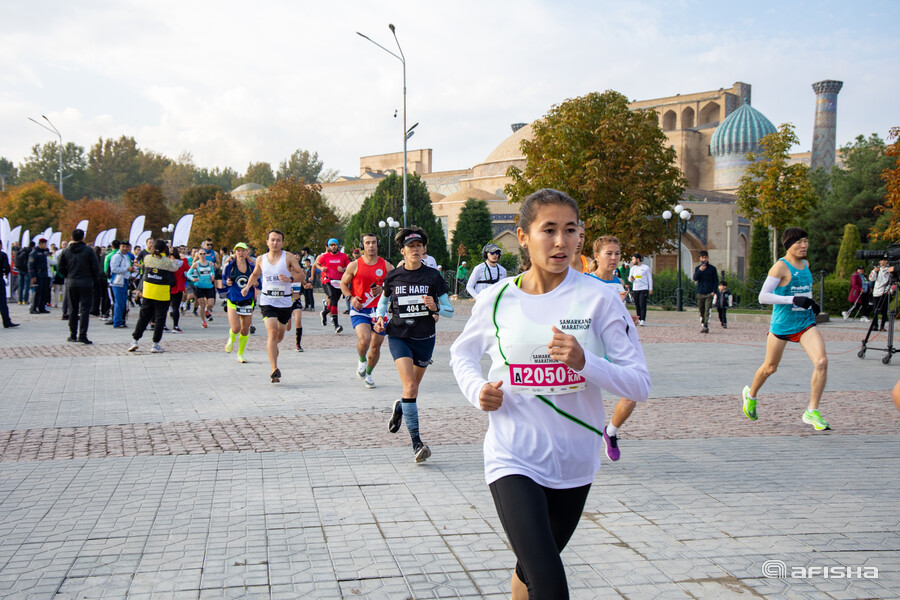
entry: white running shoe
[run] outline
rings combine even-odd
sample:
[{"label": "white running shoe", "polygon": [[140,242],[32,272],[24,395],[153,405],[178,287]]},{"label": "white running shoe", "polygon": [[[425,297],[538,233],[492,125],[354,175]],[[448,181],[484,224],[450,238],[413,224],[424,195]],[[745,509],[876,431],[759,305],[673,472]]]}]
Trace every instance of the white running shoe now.
[{"label": "white running shoe", "polygon": [[366,369],[367,363],[365,362],[358,362],[358,365],[356,373],[359,378],[365,378],[366,373]]},{"label": "white running shoe", "polygon": [[643,320],[639,320],[639,326],[643,326],[645,325],[645,321]]},{"label": "white running shoe", "polygon": [[137,341],[133,341],[131,345],[128,347],[127,351],[130,352],[134,352],[138,350],[138,343]]},{"label": "white running shoe", "polygon": [[151,348],[151,353],[162,353],[166,351],[158,344],[158,343],[154,343]]},{"label": "white running shoe", "polygon": [[364,378],[365,385],[367,389],[372,389],[376,387],[373,379],[371,374],[366,374]]},{"label": "white running shoe", "polygon": [[861,322],[870,322],[870,319],[866,317],[862,317],[858,320]]},{"label": "white running shoe", "polygon": [[847,311],[842,311],[841,315],[842,313],[843,320],[847,320],[848,318],[849,312]]}]

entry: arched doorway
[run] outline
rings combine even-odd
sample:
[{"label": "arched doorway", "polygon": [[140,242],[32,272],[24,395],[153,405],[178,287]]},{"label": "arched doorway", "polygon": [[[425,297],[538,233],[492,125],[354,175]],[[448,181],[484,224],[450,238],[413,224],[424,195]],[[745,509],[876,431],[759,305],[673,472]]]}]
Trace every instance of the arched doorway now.
[{"label": "arched doorway", "polygon": [[663,131],[671,131],[676,129],[676,121],[677,117],[675,111],[670,110],[663,114],[663,120],[662,127]]}]

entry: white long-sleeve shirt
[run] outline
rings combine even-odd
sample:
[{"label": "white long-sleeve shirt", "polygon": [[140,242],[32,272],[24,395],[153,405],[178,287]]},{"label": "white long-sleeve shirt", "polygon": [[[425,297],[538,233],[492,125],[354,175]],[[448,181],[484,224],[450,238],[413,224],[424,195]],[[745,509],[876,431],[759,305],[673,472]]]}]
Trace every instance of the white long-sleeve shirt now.
[{"label": "white long-sleeve shirt", "polygon": [[466,285],[466,290],[471,297],[477,298],[480,293],[494,284],[490,281],[497,282],[507,277],[507,272],[505,268],[498,263],[492,267],[488,262],[484,262],[473,268]]},{"label": "white long-sleeve shirt", "polygon": [[632,290],[635,291],[647,290],[652,291],[653,287],[651,268],[645,264],[631,266],[629,274],[629,281],[633,282]]},{"label": "white long-sleeve shirt", "polygon": [[[536,396],[534,390],[514,392],[515,379],[523,377],[521,384],[535,383],[540,370],[548,391],[541,393],[561,409],[600,430],[606,422],[601,389],[638,401],[645,400],[650,392],[650,378],[640,342],[631,318],[613,287],[570,269],[564,281],[552,291],[541,295],[530,295],[519,289],[510,277],[481,293],[463,332],[451,347],[451,366],[461,391],[470,403],[480,409],[479,394],[486,382],[502,380],[503,402],[499,410],[489,412],[489,427],[484,441],[485,479],[490,483],[506,475],[517,474],[529,477],[539,484],[551,488],[570,488],[590,484],[601,464],[602,440],[600,436],[560,415]],[[568,373],[566,384],[582,380],[581,388],[567,393],[547,381],[551,370],[557,378],[569,369],[549,359],[547,345],[553,336],[552,325],[579,339],[585,354],[585,366],[581,371]],[[492,360],[488,378],[483,375],[480,360],[486,352]]]}]

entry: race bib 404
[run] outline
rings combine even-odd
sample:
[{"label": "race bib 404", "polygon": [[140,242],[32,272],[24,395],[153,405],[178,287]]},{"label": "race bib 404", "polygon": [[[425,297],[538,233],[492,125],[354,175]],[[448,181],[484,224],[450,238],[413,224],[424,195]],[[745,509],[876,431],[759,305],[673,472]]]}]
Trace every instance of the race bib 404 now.
[{"label": "race bib 404", "polygon": [[572,369],[564,364],[550,358],[547,346],[517,345],[510,348],[509,357],[509,380],[512,390],[517,393],[533,395],[558,395],[576,392],[586,389],[586,380]]},{"label": "race bib 404", "polygon": [[398,296],[399,318],[408,318],[428,316],[430,313],[425,305],[421,295],[411,295],[407,296]]}]

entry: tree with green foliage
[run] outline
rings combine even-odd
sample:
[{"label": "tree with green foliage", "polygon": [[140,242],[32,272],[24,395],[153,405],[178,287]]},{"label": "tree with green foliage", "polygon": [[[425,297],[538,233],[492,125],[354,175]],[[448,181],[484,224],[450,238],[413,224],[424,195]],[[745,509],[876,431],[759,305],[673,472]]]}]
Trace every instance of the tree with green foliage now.
[{"label": "tree with green foliage", "polygon": [[[359,239],[363,233],[369,232],[379,234],[382,252],[387,253],[387,240],[380,235],[379,222],[390,216],[402,221],[402,177],[397,174],[391,174],[380,182],[373,194],[365,199],[361,208],[351,219],[347,227],[346,238],[348,245]],[[412,173],[407,176],[407,220],[409,225],[417,225],[426,231],[429,240],[427,253],[434,258],[438,264],[448,267],[451,263],[442,226],[433,213],[430,196],[426,186],[418,174]],[[392,241],[390,262],[396,265],[400,258],[399,250]]]},{"label": "tree with green foliage", "polygon": [[223,169],[216,167],[211,170],[205,168],[200,168],[195,171],[194,180],[194,185],[215,185],[229,192],[239,185],[240,174],[230,167],[226,167]]},{"label": "tree with green foliage", "polygon": [[856,252],[862,248],[861,241],[860,232],[856,225],[846,223],[843,237],[838,254],[835,272],[838,278],[849,280],[860,261],[856,257]]},{"label": "tree with green foliage", "polygon": [[[244,205],[229,194],[220,190],[214,197],[201,205],[194,211],[194,215],[189,242],[191,246],[199,246],[200,242],[208,237],[212,239],[217,248],[223,246],[231,248],[238,242],[246,242],[247,238],[246,225],[246,214]],[[217,186],[200,186],[206,188],[212,188]]]},{"label": "tree with green foliage", "polygon": [[250,163],[245,174],[240,181],[243,183],[255,183],[269,188],[275,181],[275,176],[269,163],[265,162],[257,162],[255,163]]},{"label": "tree with green foliage", "polygon": [[307,150],[296,149],[288,159],[281,162],[276,175],[276,179],[296,178],[301,179],[307,183],[316,183],[321,181],[320,177],[323,167],[323,162],[318,157],[317,152],[311,153]]},{"label": "tree with green foliage", "polygon": [[165,196],[161,187],[149,184],[145,184],[126,190],[123,196],[122,203],[130,220],[139,215],[145,215],[145,229],[151,231],[154,238],[161,234],[161,230],[170,223],[170,213]]},{"label": "tree with green foliage", "polygon": [[460,211],[456,227],[451,237],[451,248],[459,248],[460,244],[464,245],[468,252],[460,258],[473,266],[481,261],[481,248],[493,239],[493,230],[491,222],[491,215],[486,201],[470,198],[465,203]]},{"label": "tree with green foliage", "polygon": [[116,140],[99,138],[88,153],[88,168],[90,175],[89,182],[92,196],[111,199],[121,198],[127,190],[145,184],[161,186],[163,173],[171,161],[167,157],[140,149],[133,137],[123,135]]},{"label": "tree with green foliage", "polygon": [[[37,144],[33,146],[31,154],[20,166],[18,176],[19,183],[41,180],[58,188],[59,182],[59,144],[55,142],[49,142],[43,145]],[[63,195],[70,200],[75,200],[84,197],[87,192],[88,182],[87,162],[84,153],[84,148],[68,141],[63,147],[62,160],[63,178]]]},{"label": "tree with green foliage", "polygon": [[827,172],[821,168],[811,172],[810,176],[821,200],[814,213],[800,223],[809,232],[810,248],[807,256],[810,263],[827,269],[836,264],[838,251],[846,223],[853,223],[858,227],[861,241],[864,247],[870,244],[869,233],[879,218],[875,208],[883,202],[886,194],[885,183],[881,176],[882,172],[892,164],[891,158],[886,155],[886,143],[877,135],[873,134],[867,138],[859,135],[854,142],[841,148],[841,165],[835,165]]},{"label": "tree with green foliage", "polygon": [[514,181],[504,189],[511,201],[516,202],[540,188],[556,188],[578,200],[588,239],[608,234],[618,236],[623,242],[623,254],[628,255],[635,251],[647,254],[655,253],[667,245],[669,237],[663,219],[650,219],[678,202],[686,182],[675,163],[676,153],[659,127],[657,114],[652,111],[632,111],[625,96],[612,90],[601,93],[593,93],[555,105],[543,118],[532,123],[533,140],[523,140],[521,147],[527,159],[525,171],[510,166],[507,173]]},{"label": "tree with green foliage", "polygon": [[69,206],[69,202],[59,195],[57,188],[42,180],[35,180],[9,189],[0,195],[0,214],[8,219],[12,227],[21,225],[23,230],[30,230],[33,235],[49,227],[58,230],[60,217]]},{"label": "tree with green foliage", "polygon": [[[796,223],[816,206],[818,198],[809,176],[809,167],[802,164],[788,164],[790,148],[799,142],[792,124],[779,125],[778,131],[765,136],[760,140],[761,154],[747,153],[746,160],[750,162],[740,180],[740,186],[737,193],[737,206],[739,213],[757,225],[771,227],[775,230],[773,239],[777,241],[781,230]],[[778,258],[774,244],[770,263]]]},{"label": "tree with green foliage", "polygon": [[179,201],[183,193],[193,185],[196,168],[194,164],[192,154],[185,152],[179,156],[178,160],[169,164],[164,171],[162,177],[162,190],[166,197],[169,206],[174,207]]},{"label": "tree with green foliage", "polygon": [[758,223],[754,223],[752,227],[750,254],[749,258],[748,277],[751,281],[759,282],[763,281],[772,265],[774,261],[771,258],[771,245],[769,228]]},{"label": "tree with green foliage", "polygon": [[0,177],[3,181],[3,187],[9,187],[17,185],[18,169],[13,163],[4,157],[0,157]]},{"label": "tree with green foliage", "polygon": [[175,214],[183,214],[193,212],[214,198],[220,193],[225,192],[220,186],[207,184],[208,185],[195,185],[183,191],[179,200],[174,209]]},{"label": "tree with green foliage", "polygon": [[247,208],[247,234],[249,242],[261,251],[265,251],[268,232],[274,228],[284,232],[284,247],[293,252],[297,252],[306,245],[317,250],[326,248],[326,240],[339,232],[340,220],[335,212],[327,203],[321,193],[321,188],[315,184],[307,184],[297,179],[282,179],[275,182],[269,189],[255,197]]}]

